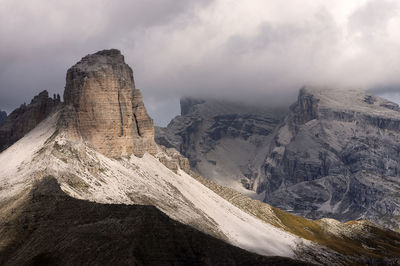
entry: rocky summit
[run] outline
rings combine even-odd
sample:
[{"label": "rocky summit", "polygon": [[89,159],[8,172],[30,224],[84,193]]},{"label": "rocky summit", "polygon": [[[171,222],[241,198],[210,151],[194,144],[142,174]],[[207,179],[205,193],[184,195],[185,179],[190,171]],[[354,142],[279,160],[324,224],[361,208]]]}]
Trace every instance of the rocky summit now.
[{"label": "rocky summit", "polygon": [[125,63],[123,55],[115,49],[101,51],[86,56],[79,62],[68,70],[64,95],[65,104],[70,112],[75,113],[64,115],[68,118],[73,117],[77,119],[67,121],[69,128],[80,137],[87,141],[97,150],[107,156],[114,157],[128,156],[132,154],[141,156],[146,152],[153,154],[157,151],[154,139],[154,132],[153,121],[147,113],[143,103],[141,93],[135,86],[132,69]]},{"label": "rocky summit", "polygon": [[10,146],[21,138],[27,133],[34,128],[50,114],[59,108],[61,104],[59,97],[50,98],[46,90],[40,93],[32,99],[29,105],[24,104],[19,107],[9,114],[9,116],[4,117],[5,112],[1,115],[1,111],[0,114],[4,119],[1,123],[1,117],[0,119],[0,152],[4,150]]}]

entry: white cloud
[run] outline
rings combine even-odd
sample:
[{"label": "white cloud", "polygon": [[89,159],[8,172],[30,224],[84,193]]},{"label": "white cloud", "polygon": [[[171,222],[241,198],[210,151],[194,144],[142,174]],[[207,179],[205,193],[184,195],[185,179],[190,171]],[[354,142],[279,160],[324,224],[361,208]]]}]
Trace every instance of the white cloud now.
[{"label": "white cloud", "polygon": [[32,94],[42,88],[55,88],[62,91],[66,69],[86,54],[105,48],[113,47],[121,49],[129,63],[134,69],[137,86],[142,89],[150,109],[158,121],[167,119],[161,115],[175,110],[162,102],[175,102],[181,95],[211,96],[252,101],[256,100],[268,104],[274,102],[291,101],[298,88],[310,83],[344,87],[360,87],[368,89],[385,88],[398,88],[400,81],[399,71],[400,67],[400,26],[399,5],[397,1],[375,0],[364,1],[348,0],[295,0],[291,1],[269,0],[222,0],[186,1],[182,0],[114,1],[20,1],[2,0],[0,4],[0,96],[0,107],[21,98],[21,94],[8,92],[9,88],[18,89]]}]

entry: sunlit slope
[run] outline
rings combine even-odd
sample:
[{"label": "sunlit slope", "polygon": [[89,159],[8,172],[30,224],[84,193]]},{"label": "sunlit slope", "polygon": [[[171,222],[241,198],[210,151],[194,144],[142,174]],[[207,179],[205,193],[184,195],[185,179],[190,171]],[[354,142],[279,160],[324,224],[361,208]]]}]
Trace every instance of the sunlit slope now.
[{"label": "sunlit slope", "polygon": [[292,233],[298,236],[327,247],[341,254],[352,256],[370,256],[375,258],[400,257],[400,234],[393,231],[382,228],[368,221],[351,221],[344,224],[332,219],[312,220],[303,218],[289,213],[256,200],[253,200],[239,193],[232,189],[221,186],[208,179],[202,177],[193,173],[197,180],[211,189],[219,195],[244,211],[268,223]]}]

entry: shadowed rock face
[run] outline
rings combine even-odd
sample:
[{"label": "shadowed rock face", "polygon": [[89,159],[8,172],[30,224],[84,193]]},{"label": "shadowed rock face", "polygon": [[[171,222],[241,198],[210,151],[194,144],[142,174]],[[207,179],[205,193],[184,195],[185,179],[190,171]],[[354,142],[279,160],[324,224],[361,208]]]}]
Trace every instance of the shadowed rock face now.
[{"label": "shadowed rock face", "polygon": [[252,106],[233,102],[203,99],[182,98],[181,103],[181,115],[174,118],[166,128],[156,128],[156,142],[170,148],[174,148],[188,158],[192,167],[202,175],[211,179],[223,185],[230,186],[241,189],[245,192],[256,188],[255,179],[258,175],[259,169],[265,157],[267,146],[271,140],[272,133],[286,113],[286,109],[277,110],[260,106]]},{"label": "shadowed rock face", "polygon": [[7,205],[0,205],[0,213],[5,214],[0,217],[0,236],[1,234],[0,265],[273,265],[308,265],[304,263],[285,258],[260,256],[235,247],[173,220],[152,206],[126,205],[113,205],[101,204],[75,199],[68,196],[62,191],[54,178],[47,177],[37,183],[31,191],[20,200],[17,211],[13,211]]},{"label": "shadowed rock face", "polygon": [[5,111],[1,111],[0,109],[0,127],[2,125],[7,117],[7,113]]},{"label": "shadowed rock face", "polygon": [[258,192],[266,191],[265,202],[286,210],[292,210],[296,213],[309,218],[331,217],[343,221],[361,219],[371,220],[381,225],[396,229],[400,224],[400,216],[398,192],[400,188],[400,111],[399,106],[384,99],[354,90],[323,90],[312,88],[304,88],[299,95],[298,102],[291,107],[291,111],[275,135],[264,164]]},{"label": "shadowed rock face", "polygon": [[154,141],[154,132],[153,121],[148,115],[144,106],[140,91],[135,88],[132,69],[124,62],[124,58],[118,50],[112,49],[101,51],[85,57],[79,62],[68,70],[66,80],[66,85],[64,94],[65,104],[72,107],[75,112],[76,119],[73,126],[79,135],[90,142],[92,146],[105,155],[111,157],[128,156],[132,154],[141,156],[146,152],[153,154],[157,151]]},{"label": "shadowed rock face", "polygon": [[133,115],[137,128],[137,133],[139,137],[134,137],[134,153],[139,156],[142,156],[146,151],[154,155],[157,151],[154,139],[155,132],[154,131],[154,126],[152,118],[148,115],[143,102],[142,95],[140,90],[135,89],[133,93]]},{"label": "shadowed rock face", "polygon": [[[36,96],[32,100],[27,106],[25,103],[8,115],[2,123],[0,118],[0,152],[4,150],[20,139],[31,130],[35,127],[42,121],[51,113],[61,106],[60,100],[55,98],[49,98],[47,91],[43,91]],[[2,116],[1,111],[0,116]]]}]

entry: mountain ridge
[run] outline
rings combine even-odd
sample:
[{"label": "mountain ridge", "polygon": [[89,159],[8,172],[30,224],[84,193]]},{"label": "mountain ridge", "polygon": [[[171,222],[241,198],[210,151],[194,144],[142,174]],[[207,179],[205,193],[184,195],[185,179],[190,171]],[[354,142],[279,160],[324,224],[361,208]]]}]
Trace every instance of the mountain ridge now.
[{"label": "mountain ridge", "polygon": [[49,97],[48,92],[44,90],[34,97],[28,105],[24,104],[12,111],[9,115],[5,117],[3,116],[4,120],[1,122],[0,120],[0,152],[4,150],[10,146],[21,138],[31,130],[35,127],[49,115],[53,112],[57,110],[61,107],[61,103],[60,99],[56,97],[52,98]]},{"label": "mountain ridge", "polygon": [[[101,241],[97,242],[97,230],[110,233],[103,225],[113,226],[115,220],[127,227],[130,217],[105,216],[101,215],[88,224],[82,225],[74,216],[84,219],[91,218],[79,213],[80,209],[92,211],[101,210],[142,210],[143,216],[136,217],[140,226],[148,226],[157,221],[184,228],[187,234],[171,236],[177,240],[192,239],[196,246],[205,239],[217,238],[214,243],[228,254],[236,249],[220,241],[260,255],[251,255],[241,250],[226,263],[234,265],[247,256],[250,260],[265,262],[267,256],[282,256],[311,263],[341,265],[351,262],[395,262],[397,254],[391,247],[397,243],[398,234],[388,231],[384,235],[379,227],[371,224],[366,230],[361,222],[347,225],[332,220],[320,222],[308,220],[288,214],[262,202],[254,201],[232,190],[220,186],[197,175],[190,169],[189,161],[176,150],[155,145],[152,120],[147,114],[142,98],[134,86],[132,70],[124,62],[119,50],[109,50],[86,56],[80,61],[81,66],[71,68],[67,75],[66,102],[61,108],[50,113],[30,131],[0,154],[0,211],[5,218],[18,216],[16,220],[3,221],[6,226],[0,228],[0,235],[7,235],[6,240],[15,237],[18,241],[16,254],[28,254],[27,261],[22,257],[12,258],[22,262],[47,262],[59,258],[68,265],[72,260],[47,245],[54,242],[45,241],[50,236],[29,238],[27,243],[17,235],[24,229],[32,229],[33,236],[44,230],[35,221],[49,222],[49,217],[57,223],[51,230],[60,230],[59,224],[68,224],[71,235],[65,235],[71,242],[83,240],[74,233],[80,230],[94,236],[93,249],[107,244]],[[257,115],[249,120],[244,109],[240,116],[231,116],[229,106],[219,106],[219,120],[212,122],[209,137],[217,141],[224,135],[253,139],[246,131],[257,132],[260,137],[266,132],[271,136],[276,133],[274,126],[259,125],[260,119]],[[354,241],[362,240],[361,252],[339,253],[336,246],[322,242],[336,233],[337,242],[349,247],[354,245]],[[142,231],[138,236],[149,241],[149,249],[127,248],[138,256],[131,259],[145,259],[152,245],[162,244],[167,247],[171,237],[157,244],[158,237],[147,239]],[[179,244],[171,248],[164,259],[180,260],[179,248],[189,246]],[[211,249],[202,249],[210,260],[221,261]],[[29,252],[29,242],[42,247],[39,253]],[[200,260],[200,254],[196,253],[187,260],[199,260],[202,265],[208,262]],[[48,184],[40,189],[41,193],[35,194],[37,184]],[[245,128],[236,122],[252,120]],[[153,218],[141,224],[140,219],[148,215]],[[8,242],[0,246],[0,252],[10,247]],[[68,206],[68,212],[64,214],[58,207]],[[68,243],[60,241],[67,250],[71,250]],[[266,119],[267,123],[280,124],[276,121]],[[198,235],[198,243],[193,237],[193,233]],[[26,201],[26,193],[33,196]],[[225,120],[229,123],[230,127],[224,127]],[[33,213],[31,206],[39,207]],[[15,231],[8,231],[9,228],[20,228]],[[28,208],[18,208],[25,203]],[[114,60],[118,61],[117,66],[113,65]],[[313,230],[305,230],[309,225]],[[259,141],[251,145],[260,145]],[[348,230],[352,235],[345,235]],[[48,180],[49,175],[55,179]],[[111,144],[113,149],[107,150]],[[78,244],[74,248],[82,247]]]},{"label": "mountain ridge", "polygon": [[[224,101],[231,119],[221,120],[219,114],[210,112],[218,102],[197,99],[183,100],[182,115],[174,118],[166,128],[156,128],[156,141],[160,144],[173,147],[188,157],[195,170],[204,176],[222,185],[231,187],[255,199],[261,200],[304,217],[315,219],[330,217],[343,221],[367,219],[384,226],[394,229],[398,228],[398,214],[395,194],[400,185],[396,178],[399,173],[397,165],[399,145],[400,120],[399,105],[357,89],[335,89],[306,87],[300,90],[297,102],[273,124],[259,120],[263,128],[268,126],[270,130],[258,133],[262,142],[253,142],[244,137],[255,133],[241,125],[243,132],[237,131],[233,125],[236,119],[245,108]],[[350,191],[341,208],[334,208],[334,204],[345,197],[348,184]],[[214,133],[216,129],[223,133],[214,138],[210,137],[210,132]],[[247,147],[259,147],[257,157],[252,157],[255,150]],[[273,115],[270,111],[264,113],[266,117]],[[344,215],[346,207],[354,206]],[[361,178],[352,178],[358,173]],[[328,202],[331,196],[333,206]],[[331,174],[330,181],[325,179]]]},{"label": "mountain ridge", "polygon": [[[265,201],[278,207],[295,212],[309,218],[331,217],[341,220],[368,219],[381,225],[396,229],[398,225],[396,221],[396,207],[399,203],[393,193],[400,185],[397,179],[399,174],[397,163],[400,159],[396,151],[400,146],[400,113],[397,105],[381,98],[370,95],[358,90],[342,91],[329,91],[313,88],[301,90],[297,103],[291,107],[291,111],[276,133],[263,167],[264,175],[260,177],[259,191],[267,191]],[[297,198],[303,199],[300,201],[293,200]],[[382,219],[385,215],[387,220]]]},{"label": "mountain ridge", "polygon": [[[49,176],[55,177],[65,193],[75,198],[105,204],[128,204],[153,205],[173,219],[234,245],[265,256],[276,256],[295,257],[296,242],[303,242],[300,238],[259,220],[253,217],[227,202],[182,171],[187,161],[155,145],[149,149],[142,141],[146,136],[151,136],[152,120],[146,119],[146,113],[140,95],[136,94],[130,69],[123,61],[118,52],[112,51],[111,57],[117,56],[122,68],[109,66],[106,59],[101,59],[100,66],[105,62],[105,67],[94,66],[89,62],[109,55],[104,51],[99,54],[89,55],[83,61],[91,66],[77,70],[73,67],[67,74],[66,101],[61,110],[53,112],[26,135],[0,154],[0,161],[3,166],[0,170],[0,202],[4,203],[23,191],[31,189],[37,181]],[[127,144],[127,148],[116,145],[112,153],[108,153],[106,147],[116,139]],[[123,112],[123,119],[119,119],[121,106],[125,106]],[[110,131],[109,136],[105,133],[110,126],[116,129]],[[128,75],[124,78],[119,76],[119,70]],[[179,163],[174,170],[170,170],[175,162]],[[120,125],[124,126],[123,135],[120,129]],[[97,104],[96,97],[102,100]],[[91,117],[92,108],[96,108]],[[146,127],[150,127],[150,132],[146,131]],[[21,198],[14,198],[17,203]],[[135,122],[138,127],[132,127]]]}]

